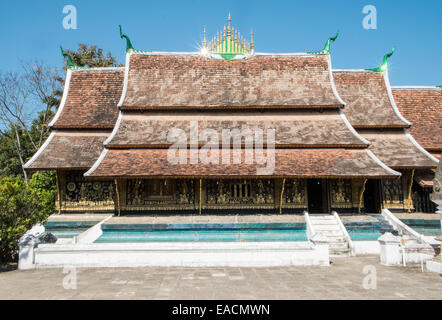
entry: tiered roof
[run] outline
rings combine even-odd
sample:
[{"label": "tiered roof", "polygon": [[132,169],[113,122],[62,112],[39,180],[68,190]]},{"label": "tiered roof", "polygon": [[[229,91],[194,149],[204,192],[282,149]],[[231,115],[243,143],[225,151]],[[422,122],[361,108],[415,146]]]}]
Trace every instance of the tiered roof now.
[{"label": "tiered roof", "polygon": [[172,165],[167,160],[168,147],[167,134],[169,128],[179,128],[188,133],[190,129],[189,124],[194,120],[198,125],[198,130],[213,129],[221,136],[223,129],[275,129],[275,170],[271,176],[302,177],[341,177],[356,176],[375,177],[398,176],[398,173],[384,166],[371,152],[367,152],[368,142],[355,132],[340,109],[345,105],[336,92],[330,70],[330,56],[326,54],[256,55],[244,60],[225,61],[187,54],[163,54],[130,52],[127,58],[125,83],[120,105],[120,115],[113,132],[105,144],[106,148],[96,163],[85,175],[93,177],[144,177],[181,176],[204,177],[233,176],[257,176],[256,164],[203,164]]},{"label": "tiered roof", "polygon": [[402,114],[413,122],[413,126],[408,130],[421,146],[436,157],[440,157],[442,150],[442,88],[438,87],[393,87],[393,94],[398,107]]},{"label": "tiered roof", "polygon": [[151,109],[168,108],[205,109],[284,108],[330,108],[343,107],[343,103],[334,94],[330,79],[327,55],[268,56],[257,55],[245,60],[234,60],[227,62],[223,60],[206,58],[199,55],[185,54],[175,54],[163,55],[162,54],[130,54],[127,63],[127,85],[121,106],[123,110],[128,109]]},{"label": "tiered roof", "polygon": [[93,69],[68,69],[66,76],[65,87],[61,104],[54,118],[49,125],[52,130],[50,136],[34,156],[26,163],[25,168],[30,170],[77,169],[89,169],[98,158],[102,150],[104,142],[110,133],[115,123],[118,113],[117,103],[121,95],[123,84],[124,68],[95,68]]},{"label": "tiered roof", "polygon": [[388,77],[388,71],[378,72],[366,70],[334,70],[333,72],[338,92],[347,104],[343,112],[348,116],[350,122],[364,138],[371,142],[370,150],[383,162],[390,167],[397,169],[432,168],[437,166],[437,160],[416,142],[406,129],[413,124],[403,117],[396,105]]},{"label": "tiered roof", "polygon": [[[167,133],[170,128],[182,129],[188,136],[192,124],[199,130],[212,129],[221,137],[223,129],[275,130],[275,170],[272,177],[369,177],[374,178],[395,177],[401,175],[385,165],[397,168],[432,168],[438,163],[406,131],[412,125],[400,113],[395,103],[386,70],[388,58],[393,52],[386,55],[382,66],[374,71],[360,70],[331,70],[330,41],[336,40],[337,36],[328,39],[324,50],[314,53],[282,54],[269,54],[255,53],[253,40],[249,43],[240,38],[230,25],[230,17],[226,34],[206,43],[205,35],[201,52],[187,53],[142,52],[134,50],[129,38],[120,31],[120,36],[126,39],[126,63],[124,68],[68,69],[62,102],[51,124],[52,133],[45,143],[26,165],[26,169],[89,169],[85,175],[93,177],[141,177],[186,176],[192,177],[255,176],[257,164],[213,165],[194,164],[173,165],[167,161],[167,153],[171,144],[167,139]],[[437,147],[437,138],[432,137],[430,145]]]}]

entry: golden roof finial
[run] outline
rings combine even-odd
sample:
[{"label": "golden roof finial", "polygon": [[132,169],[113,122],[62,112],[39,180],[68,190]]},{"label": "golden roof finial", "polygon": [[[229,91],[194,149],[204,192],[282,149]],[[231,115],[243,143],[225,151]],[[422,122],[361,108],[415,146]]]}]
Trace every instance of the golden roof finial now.
[{"label": "golden roof finial", "polygon": [[207,41],[206,34],[206,28],[204,25],[203,32],[203,40],[202,47],[208,49],[209,53],[215,53],[220,55],[227,59],[231,59],[232,55],[241,54],[247,55],[253,53],[254,47],[253,30],[251,30],[251,37],[250,42],[244,38],[244,36],[240,33],[239,29],[234,27],[231,23],[231,13],[229,12],[227,20],[228,20],[228,23],[224,25],[224,28],[218,31],[215,36]]},{"label": "golden roof finial", "polygon": [[251,29],[251,41],[250,48],[253,52],[254,50],[254,44],[253,33],[253,29]]}]

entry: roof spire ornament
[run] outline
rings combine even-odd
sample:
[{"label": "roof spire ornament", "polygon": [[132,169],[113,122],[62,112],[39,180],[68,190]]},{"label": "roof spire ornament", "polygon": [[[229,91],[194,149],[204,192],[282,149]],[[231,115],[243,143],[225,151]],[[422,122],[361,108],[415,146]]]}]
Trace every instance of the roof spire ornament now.
[{"label": "roof spire ornament", "polygon": [[130,40],[128,36],[124,34],[123,34],[121,25],[119,25],[120,35],[121,39],[125,38],[126,40],[126,52],[133,51],[134,49]]},{"label": "roof spire ornament", "polygon": [[231,15],[229,11],[227,20],[229,24],[225,25],[209,42],[209,46],[207,46],[206,37],[203,38],[202,48],[207,48],[207,50],[201,50],[201,54],[209,57],[228,60],[235,59],[245,59],[253,54],[254,47],[253,34],[252,35],[252,40],[250,44],[244,40],[238,29],[233,26],[231,22]]},{"label": "roof spire ornament", "polygon": [[253,53],[254,51],[254,44],[253,33],[253,29],[251,29],[251,41],[250,48]]},{"label": "roof spire ornament", "polygon": [[332,37],[328,38],[322,51],[310,52],[308,53],[317,54],[329,54],[330,52],[330,43],[335,41],[338,37],[339,33],[339,29],[334,37]]},{"label": "roof spire ornament", "polygon": [[384,55],[382,64],[379,67],[375,68],[365,69],[369,71],[379,72],[383,72],[388,70],[388,58],[390,58],[393,54],[395,50],[394,46],[391,51],[388,53]]},{"label": "roof spire ornament", "polygon": [[68,66],[66,67],[70,68],[74,68],[77,66],[73,63],[71,55],[67,53],[67,52],[63,50],[62,46],[60,46],[61,52],[64,58],[65,57],[66,57],[68,62]]}]

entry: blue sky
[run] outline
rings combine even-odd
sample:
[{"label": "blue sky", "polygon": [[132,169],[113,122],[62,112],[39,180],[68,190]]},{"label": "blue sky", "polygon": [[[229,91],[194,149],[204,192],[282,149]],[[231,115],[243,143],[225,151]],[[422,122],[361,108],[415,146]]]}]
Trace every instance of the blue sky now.
[{"label": "blue sky", "polygon": [[[58,46],[75,49],[79,43],[95,44],[116,56],[120,63],[124,61],[125,43],[119,38],[118,24],[122,24],[125,33],[129,35],[135,48],[140,50],[171,51],[195,51],[202,38],[202,26],[206,25],[208,38],[225,25],[228,12],[232,14],[232,24],[248,37],[252,27],[255,34],[255,50],[259,52],[303,52],[323,49],[324,41],[339,29],[340,35],[337,41],[332,44],[332,62],[334,68],[370,68],[379,65],[384,54],[395,45],[396,51],[390,61],[390,77],[393,85],[442,85],[442,21],[440,17],[442,10],[442,1],[418,0],[392,0],[372,1],[346,0],[284,1],[280,0],[240,1],[225,0],[221,1],[160,1],[138,0],[113,1],[59,0],[30,1],[2,0],[0,4],[0,34],[1,38],[0,71],[14,71],[20,68],[20,60],[38,59],[52,65],[60,66],[63,62]],[[77,8],[78,30],[64,30],[62,23],[64,16],[62,10],[65,5],[73,5]],[[367,30],[362,27],[363,14],[361,9],[366,5],[374,5],[377,10],[377,30]]]}]

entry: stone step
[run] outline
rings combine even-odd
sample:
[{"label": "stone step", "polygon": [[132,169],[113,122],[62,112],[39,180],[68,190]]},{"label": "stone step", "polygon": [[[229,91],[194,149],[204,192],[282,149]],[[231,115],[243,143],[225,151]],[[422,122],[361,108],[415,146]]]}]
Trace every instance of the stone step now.
[{"label": "stone step", "polygon": [[346,243],[330,243],[330,249],[333,250],[345,250],[349,249],[348,244]]},{"label": "stone step", "polygon": [[325,221],[321,220],[319,221],[311,221],[313,225],[337,225],[336,221],[326,220]]},{"label": "stone step", "polygon": [[330,254],[330,257],[347,257],[351,256],[351,252],[349,249],[348,251],[342,252],[332,252],[331,250]]},{"label": "stone step", "polygon": [[339,243],[347,243],[346,239],[342,238],[330,238],[329,236],[328,240],[329,238],[329,242],[330,244]]},{"label": "stone step", "polygon": [[335,218],[333,217],[311,217],[310,215],[310,220],[313,221],[335,221]]},{"label": "stone step", "polygon": [[324,231],[340,231],[340,227],[337,225],[315,225],[315,231],[319,232]]},{"label": "stone step", "polygon": [[329,229],[327,230],[321,229],[323,230],[319,229],[320,230],[316,229],[314,229],[318,232],[320,232],[328,235],[335,236],[339,235],[343,236],[343,234],[341,230],[340,229],[338,230],[334,229],[334,230]]}]

